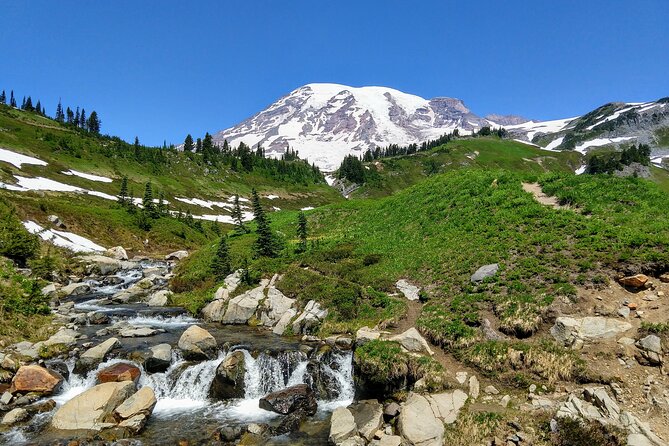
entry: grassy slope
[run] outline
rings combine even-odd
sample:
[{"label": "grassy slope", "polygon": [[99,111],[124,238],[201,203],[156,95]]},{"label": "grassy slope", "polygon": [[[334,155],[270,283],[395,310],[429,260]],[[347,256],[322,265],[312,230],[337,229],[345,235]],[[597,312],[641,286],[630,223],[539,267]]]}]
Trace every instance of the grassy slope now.
[{"label": "grassy slope", "polygon": [[[289,209],[298,209],[305,206],[316,206],[341,200],[335,191],[324,184],[307,186],[287,183],[253,173],[243,174],[223,168],[217,170],[203,164],[198,155],[168,152],[168,166],[156,166],[127,159],[108,156],[104,153],[108,140],[93,137],[73,131],[50,119],[0,105],[0,147],[37,157],[48,162],[48,166],[23,165],[20,170],[7,163],[0,163],[0,181],[12,183],[14,174],[26,176],[43,176],[61,182],[114,195],[119,192],[122,175],[129,176],[129,190],[136,196],[142,196],[145,182],[152,181],[155,198],[161,190],[174,209],[200,214],[226,214],[225,210],[218,208],[210,209],[184,204],[175,200],[174,196],[219,201],[226,201],[233,193],[248,196],[252,187],[256,187],[262,195],[273,194],[281,197],[264,204]],[[213,237],[211,232],[200,233],[172,219],[160,219],[148,233],[138,229],[133,218],[111,201],[85,195],[46,192],[24,193],[0,191],[0,195],[13,203],[21,217],[36,220],[45,226],[47,214],[56,214],[64,220],[70,230],[106,246],[121,244],[137,252],[150,253],[163,253],[169,249],[195,248]],[[68,176],[60,173],[69,169],[105,176],[115,180],[111,183],[96,182],[75,176]],[[60,142],[64,139],[69,141],[65,150]]]},{"label": "grassy slope", "polygon": [[574,152],[549,152],[521,142],[482,137],[478,138],[456,140],[432,150],[407,156],[386,158],[367,164],[369,171],[369,182],[353,194],[357,197],[379,197],[388,195],[415,184],[434,174],[465,168],[503,169],[519,172],[529,172],[539,174],[549,171],[572,172],[581,165],[581,155]]}]

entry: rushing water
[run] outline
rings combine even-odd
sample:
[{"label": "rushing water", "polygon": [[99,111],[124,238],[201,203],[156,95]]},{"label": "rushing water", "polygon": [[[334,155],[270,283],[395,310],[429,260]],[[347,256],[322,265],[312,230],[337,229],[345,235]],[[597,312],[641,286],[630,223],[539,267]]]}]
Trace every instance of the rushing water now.
[{"label": "rushing water", "polygon": [[[224,346],[216,359],[199,362],[186,362],[175,348],[169,369],[162,373],[146,373],[141,364],[122,358],[109,359],[84,376],[73,373],[74,359],[69,362],[70,376],[54,399],[58,407],[95,385],[98,371],[119,362],[134,363],[141,371],[138,387],[150,386],[155,392],[157,403],[144,431],[136,438],[145,444],[175,444],[177,439],[186,438],[196,442],[211,438],[213,432],[222,425],[247,424],[251,422],[270,422],[279,415],[259,408],[259,400],[268,393],[302,383],[308,384],[319,394],[319,412],[315,418],[323,420],[334,408],[352,403],[354,395],[352,353],[333,351],[315,358],[297,349],[296,342],[276,345],[277,338],[268,331],[243,337],[245,331],[254,329],[218,326],[208,327],[219,341],[225,340]],[[93,288],[90,298],[81,300],[74,306],[77,311],[122,311],[123,316],[112,316],[112,322],[121,322],[138,327],[162,328],[166,333],[158,337],[135,339],[121,339],[126,352],[164,342],[166,336],[172,345],[189,325],[203,322],[183,314],[172,315],[143,313],[137,310],[135,305],[97,305],[100,298],[127,288],[143,277],[141,269],[119,272],[114,280],[89,280]],[[209,399],[209,390],[218,366],[227,355],[236,351],[243,352],[245,360],[245,398],[223,401]],[[38,441],[52,441],[55,437],[46,429],[53,412],[36,416],[27,426],[16,428],[0,435],[0,444],[24,444]],[[92,327],[81,327],[93,335],[96,329]],[[328,391],[318,393],[319,385]],[[183,436],[187,432],[193,432],[193,436]]]}]

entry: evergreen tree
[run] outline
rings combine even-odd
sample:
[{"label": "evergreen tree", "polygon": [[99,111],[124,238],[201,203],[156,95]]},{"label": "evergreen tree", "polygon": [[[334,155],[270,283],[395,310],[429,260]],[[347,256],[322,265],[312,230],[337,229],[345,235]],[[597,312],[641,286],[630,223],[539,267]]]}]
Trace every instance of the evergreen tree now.
[{"label": "evergreen tree", "polygon": [[203,152],[202,151],[202,142],[201,138],[197,138],[196,143],[196,151],[199,153]]},{"label": "evergreen tree", "polygon": [[128,196],[128,180],[127,176],[123,176],[121,184],[120,191],[118,195],[118,202],[123,206],[125,206],[129,201],[130,200]]},{"label": "evergreen tree", "polygon": [[232,272],[229,250],[227,242],[227,236],[223,235],[219,240],[216,250],[211,262],[211,270],[215,278],[219,281],[223,279]]},{"label": "evergreen tree", "polygon": [[161,191],[159,194],[158,202],[157,207],[157,213],[159,216],[163,216],[168,215],[167,207],[165,202],[164,193]]},{"label": "evergreen tree", "polygon": [[254,217],[257,227],[257,238],[254,244],[254,249],[257,256],[274,257],[277,255],[277,248],[275,240],[270,227],[269,222],[261,205],[259,197],[255,187],[252,191],[252,201]]},{"label": "evergreen tree", "polygon": [[6,95],[5,90],[2,90],[1,94],[0,95],[0,103],[4,105],[6,104]]},{"label": "evergreen tree", "polygon": [[42,114],[42,108],[40,100],[38,100],[35,106],[35,110],[38,114]]},{"label": "evergreen tree", "polygon": [[307,220],[306,216],[302,210],[298,215],[297,230],[297,234],[299,239],[298,252],[305,252],[307,247],[307,239],[308,233]]},{"label": "evergreen tree", "polygon": [[134,155],[137,160],[139,160],[141,156],[141,153],[139,140],[137,136],[136,135],[133,146],[134,151]]},{"label": "evergreen tree", "polygon": [[240,233],[246,233],[249,231],[244,224],[243,219],[243,215],[241,209],[239,198],[239,195],[235,195],[234,200],[234,204],[231,216],[233,220],[235,227],[236,231]]},{"label": "evergreen tree", "polygon": [[62,123],[64,120],[64,115],[62,105],[60,99],[59,100],[59,104],[58,102],[55,118],[55,120]]},{"label": "evergreen tree", "polygon": [[185,139],[184,144],[184,152],[192,152],[194,147],[193,143],[193,139],[191,135],[189,134],[188,134]]},{"label": "evergreen tree", "polygon": [[[100,126],[101,122],[98,116],[96,111],[93,111],[90,115],[87,122],[87,128],[91,133],[98,134],[100,133]],[[82,117],[83,115],[83,110],[82,112]]]},{"label": "evergreen tree", "polygon": [[80,116],[79,127],[85,130],[86,130],[87,126],[86,113],[84,108],[82,108]]},{"label": "evergreen tree", "polygon": [[13,90],[11,90],[10,95],[10,106],[16,108],[17,106],[17,105]]},{"label": "evergreen tree", "polygon": [[79,126],[80,122],[80,114],[79,107],[76,108],[76,114],[75,112],[73,124],[76,126]]},{"label": "evergreen tree", "polygon": [[66,115],[66,122],[69,124],[73,124],[74,120],[74,114],[72,110],[68,107],[67,106]]},{"label": "evergreen tree", "polygon": [[145,190],[142,202],[143,207],[148,216],[152,217],[152,218],[156,216],[156,212],[155,205],[153,201],[153,195],[151,182],[147,182],[145,186]]}]

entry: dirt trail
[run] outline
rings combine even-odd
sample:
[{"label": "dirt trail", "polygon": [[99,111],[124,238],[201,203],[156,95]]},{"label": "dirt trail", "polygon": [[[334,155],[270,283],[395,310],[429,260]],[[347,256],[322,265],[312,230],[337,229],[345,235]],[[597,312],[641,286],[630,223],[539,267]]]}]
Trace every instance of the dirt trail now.
[{"label": "dirt trail", "polygon": [[557,198],[547,195],[542,191],[541,186],[537,183],[522,183],[523,190],[527,192],[532,194],[537,202],[544,205],[553,207],[555,209],[570,209],[570,206],[564,206],[559,204]]}]

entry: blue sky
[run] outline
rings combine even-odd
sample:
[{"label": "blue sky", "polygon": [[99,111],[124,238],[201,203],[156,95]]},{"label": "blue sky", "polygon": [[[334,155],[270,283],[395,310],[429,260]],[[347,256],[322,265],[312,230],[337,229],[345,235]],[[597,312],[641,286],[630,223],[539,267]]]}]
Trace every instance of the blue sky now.
[{"label": "blue sky", "polygon": [[669,95],[669,5],[666,0],[542,0],[468,1],[253,1],[69,1],[30,1],[0,0],[0,88],[41,99],[52,114],[60,96],[65,105],[81,105],[89,112],[95,108],[103,120],[103,131],[130,140],[136,135],[146,144],[179,143],[189,132],[196,136],[220,130],[243,120],[299,86],[312,82],[334,82],[356,86],[383,85],[425,97],[448,96],[461,98],[476,114],[511,113],[539,119],[561,118],[581,114],[609,101],[645,101]]}]

